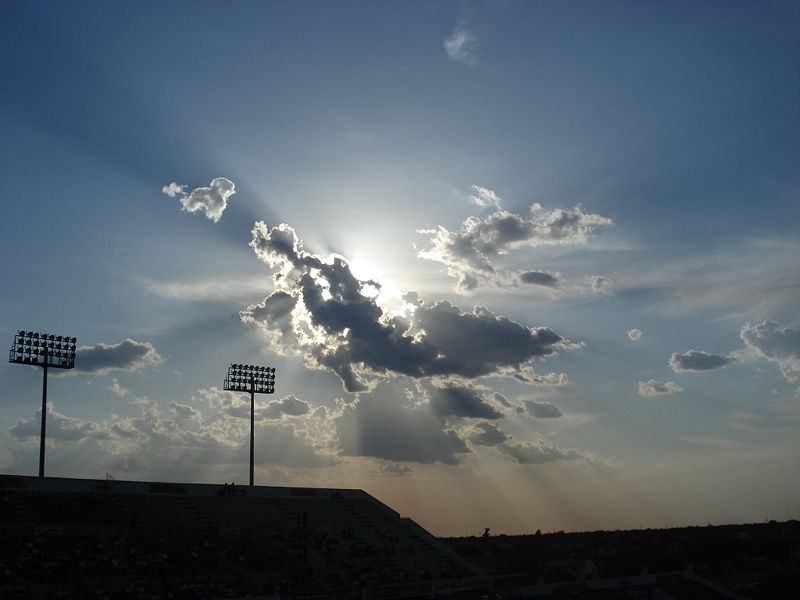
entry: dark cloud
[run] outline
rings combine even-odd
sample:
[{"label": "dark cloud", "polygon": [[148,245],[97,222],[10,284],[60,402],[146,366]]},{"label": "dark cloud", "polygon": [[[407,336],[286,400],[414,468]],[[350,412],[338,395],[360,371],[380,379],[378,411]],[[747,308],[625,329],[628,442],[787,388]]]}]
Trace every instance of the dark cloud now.
[{"label": "dark cloud", "polygon": [[669,360],[669,366],[676,372],[690,371],[699,372],[715,370],[723,368],[736,360],[731,357],[725,357],[701,351],[691,350],[684,354],[673,353]]},{"label": "dark cloud", "polygon": [[147,342],[141,342],[127,338],[115,344],[99,344],[90,347],[86,346],[78,347],[75,363],[75,367],[72,372],[79,373],[102,374],[114,370],[135,370],[149,365],[160,364],[163,360],[151,343]]},{"label": "dark cloud", "polygon": [[171,197],[178,197],[183,211],[192,213],[202,211],[208,219],[217,222],[226,208],[229,197],[236,193],[234,183],[225,177],[218,177],[213,179],[208,187],[197,187],[189,193],[185,192],[186,185],[180,185],[174,182],[162,188],[162,192]]},{"label": "dark cloud", "polygon": [[376,391],[364,394],[335,421],[341,454],[349,456],[369,456],[388,460],[430,464],[436,462],[455,464],[459,462],[459,455],[470,452],[464,441],[453,431],[446,429],[444,418],[436,414],[427,406],[409,406],[402,395],[383,386]]},{"label": "dark cloud", "polygon": [[663,383],[653,379],[646,382],[638,382],[638,393],[644,397],[652,397],[660,395],[666,395],[683,391],[683,388],[673,382],[669,381]]},{"label": "dark cloud", "polygon": [[585,461],[591,464],[596,462],[596,458],[589,454],[582,453],[574,449],[561,450],[554,444],[549,444],[543,440],[537,440],[532,442],[512,443],[506,443],[498,445],[497,449],[511,457],[519,464],[523,465],[548,463],[560,461]]},{"label": "dark cloud", "polygon": [[552,355],[568,341],[546,327],[527,327],[479,306],[469,313],[443,300],[429,305],[416,295],[407,295],[412,309],[404,316],[387,314],[377,303],[375,297],[366,292],[381,289],[377,281],[356,279],[345,260],[335,255],[327,261],[305,251],[293,228],[285,224],[269,229],[261,221],[254,226],[251,245],[258,256],[275,269],[274,280],[277,290],[260,305],[252,306],[242,313],[242,319],[273,333],[280,330],[280,338],[292,337],[282,348],[286,351],[301,349],[311,365],[330,369],[338,375],[349,392],[367,391],[378,377],[405,375],[416,378],[435,376],[461,376],[469,379],[488,375],[520,373],[531,361]]},{"label": "dark cloud", "polygon": [[758,356],[777,363],[785,379],[790,382],[800,382],[800,329],[781,328],[775,320],[766,320],[760,324],[752,324],[748,323],[740,330],[740,335],[747,348],[751,349]]},{"label": "dark cloud", "polygon": [[284,399],[269,402],[266,407],[260,411],[260,416],[269,419],[276,419],[285,416],[292,416],[296,417],[310,413],[310,408],[309,404],[302,400],[298,399],[292,395],[288,395]]},{"label": "dark cloud", "polygon": [[496,419],[502,418],[503,414],[498,411],[487,402],[483,395],[472,387],[458,386],[453,386],[442,388],[435,388],[431,391],[430,404],[434,413],[444,417],[451,416],[471,418]]},{"label": "dark cloud", "polygon": [[520,274],[519,279],[522,283],[554,287],[558,285],[559,279],[558,277],[550,273],[538,271],[528,271]]},{"label": "dark cloud", "polygon": [[[537,203],[531,207],[532,216],[528,217],[510,212],[500,207],[500,199],[493,191],[473,186],[480,194],[473,199],[480,205],[493,207],[493,211],[485,217],[471,216],[464,221],[458,231],[452,232],[443,226],[419,232],[431,236],[431,248],[420,252],[420,257],[440,262],[446,266],[450,275],[457,279],[457,290],[461,292],[471,292],[481,285],[490,282],[494,283],[507,277],[498,275],[492,261],[494,257],[505,254],[516,248],[546,245],[574,244],[585,243],[598,225],[610,224],[612,220],[595,214],[584,213],[580,205],[570,209],[553,209],[545,211]],[[528,283],[541,283],[536,280]]]},{"label": "dark cloud", "polygon": [[470,441],[478,445],[485,446],[496,446],[504,443],[512,439],[492,423],[486,422],[479,422],[474,425],[474,432],[469,438]]},{"label": "dark cloud", "polygon": [[562,414],[555,405],[548,402],[539,402],[531,400],[525,400],[524,403],[525,408],[528,414],[537,418],[547,419],[552,418],[558,418],[562,416]]},{"label": "dark cloud", "polygon": [[497,392],[493,392],[492,396],[493,399],[502,406],[506,408],[512,408],[513,406],[504,395]]},{"label": "dark cloud", "polygon": [[258,325],[266,331],[273,332],[278,336],[277,340],[284,346],[294,346],[293,340],[292,313],[298,301],[297,297],[282,291],[275,291],[261,303],[252,305],[240,313],[241,321]]}]

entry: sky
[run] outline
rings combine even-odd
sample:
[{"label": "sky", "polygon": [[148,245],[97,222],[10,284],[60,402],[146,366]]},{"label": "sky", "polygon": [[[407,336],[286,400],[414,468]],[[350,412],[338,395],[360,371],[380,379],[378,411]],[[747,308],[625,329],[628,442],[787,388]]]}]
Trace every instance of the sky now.
[{"label": "sky", "polygon": [[[3,172],[0,328],[10,346],[18,329],[76,336],[79,348],[74,370],[49,372],[46,473],[51,476],[245,484],[248,476],[249,397],[222,389],[229,364],[244,363],[276,368],[275,394],[256,396],[255,479],[261,485],[361,488],[438,535],[662,527],[800,518],[800,209],[800,6],[795,2],[403,2],[12,2],[4,2],[0,24],[0,162]],[[42,369],[6,363],[0,369],[0,472],[36,475],[38,464]]]}]

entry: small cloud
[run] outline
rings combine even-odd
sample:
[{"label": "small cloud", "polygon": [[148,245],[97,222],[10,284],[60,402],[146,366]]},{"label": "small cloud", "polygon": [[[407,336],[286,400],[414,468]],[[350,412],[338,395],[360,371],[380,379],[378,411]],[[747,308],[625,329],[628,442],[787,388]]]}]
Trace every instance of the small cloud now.
[{"label": "small cloud", "polygon": [[724,368],[736,360],[734,358],[721,356],[701,351],[691,350],[684,354],[673,353],[669,360],[669,366],[676,372],[686,372],[684,371],[699,372],[710,371]]},{"label": "small cloud", "polygon": [[556,406],[548,402],[539,402],[531,400],[524,401],[524,405],[528,413],[535,418],[548,419],[561,417],[563,415]]},{"label": "small cloud", "polygon": [[470,66],[474,66],[478,63],[475,54],[475,49],[477,41],[473,33],[465,27],[463,23],[459,23],[450,36],[443,41],[443,46],[449,58],[456,62]]},{"label": "small cloud", "polygon": [[396,463],[393,463],[386,465],[381,469],[381,473],[392,476],[406,476],[411,474],[413,470],[407,466]]},{"label": "small cloud", "polygon": [[615,284],[613,280],[603,276],[592,275],[588,277],[592,291],[597,294],[612,294]]},{"label": "small cloud", "polygon": [[490,206],[496,209],[500,209],[501,198],[493,190],[476,185],[470,186],[475,193],[475,195],[470,196],[470,200],[475,204],[482,207]]},{"label": "small cloud", "polygon": [[639,329],[631,329],[627,331],[627,335],[631,341],[638,341],[642,338],[643,334],[643,331]]},{"label": "small cloud", "polygon": [[192,213],[200,211],[204,212],[206,217],[214,222],[218,222],[227,206],[228,198],[235,193],[235,184],[230,180],[224,177],[216,177],[211,182],[209,186],[196,188],[189,193],[185,192],[186,186],[173,182],[163,187],[162,192],[171,197],[178,197],[183,211]]},{"label": "small cloud", "polygon": [[127,338],[115,344],[105,344],[101,343],[94,346],[83,346],[78,348],[75,363],[75,368],[70,372],[79,373],[87,373],[97,375],[114,370],[132,371],[163,362],[162,358],[158,353],[153,345],[148,342],[141,342]]},{"label": "small cloud", "polygon": [[580,452],[574,449],[562,450],[552,443],[548,443],[540,439],[532,442],[512,443],[506,443],[496,446],[499,451],[512,457],[519,465],[542,464],[560,461],[584,461],[590,464],[597,464],[597,458],[593,455]]},{"label": "small cloud", "polygon": [[665,382],[663,383],[653,379],[646,382],[638,382],[638,394],[644,397],[652,397],[662,395],[667,395],[683,391],[683,388],[671,381]]},{"label": "small cloud", "polygon": [[113,378],[111,386],[109,388],[113,393],[120,397],[126,396],[130,391],[119,384],[116,378]]}]

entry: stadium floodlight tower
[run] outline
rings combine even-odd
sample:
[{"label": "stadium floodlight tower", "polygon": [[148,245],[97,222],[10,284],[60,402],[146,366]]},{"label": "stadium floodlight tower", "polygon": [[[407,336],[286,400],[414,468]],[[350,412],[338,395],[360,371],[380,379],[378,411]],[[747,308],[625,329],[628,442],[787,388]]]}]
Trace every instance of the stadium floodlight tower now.
[{"label": "stadium floodlight tower", "polygon": [[224,390],[246,392],[250,392],[250,456],[249,485],[254,486],[254,399],[256,393],[274,394],[275,376],[275,368],[240,364],[231,364],[228,370],[228,374],[224,382]]},{"label": "stadium floodlight tower", "polygon": [[76,338],[67,336],[47,334],[31,331],[19,330],[14,339],[9,356],[9,362],[34,366],[43,367],[43,382],[41,424],[39,468],[39,477],[44,477],[47,400],[47,376],[48,368],[70,369],[74,368],[76,352]]}]

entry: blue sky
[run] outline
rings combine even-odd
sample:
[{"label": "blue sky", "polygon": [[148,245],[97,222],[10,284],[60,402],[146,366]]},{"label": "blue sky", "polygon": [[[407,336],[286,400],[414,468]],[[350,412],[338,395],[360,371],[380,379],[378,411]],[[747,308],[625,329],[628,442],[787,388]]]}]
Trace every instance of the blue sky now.
[{"label": "blue sky", "polygon": [[[631,527],[798,518],[797,478],[800,381],[798,190],[800,11],[795,3],[494,2],[137,2],[15,2],[5,5],[0,40],[0,159],[4,167],[2,328],[10,345],[18,328],[75,335],[81,347],[73,374],[51,378],[47,473],[61,476],[246,482],[248,422],[244,398],[219,389],[232,361],[277,367],[276,394],[258,397],[256,481],[263,484],[361,487],[438,534]],[[36,474],[41,371],[8,364],[0,370],[0,471]]]}]

